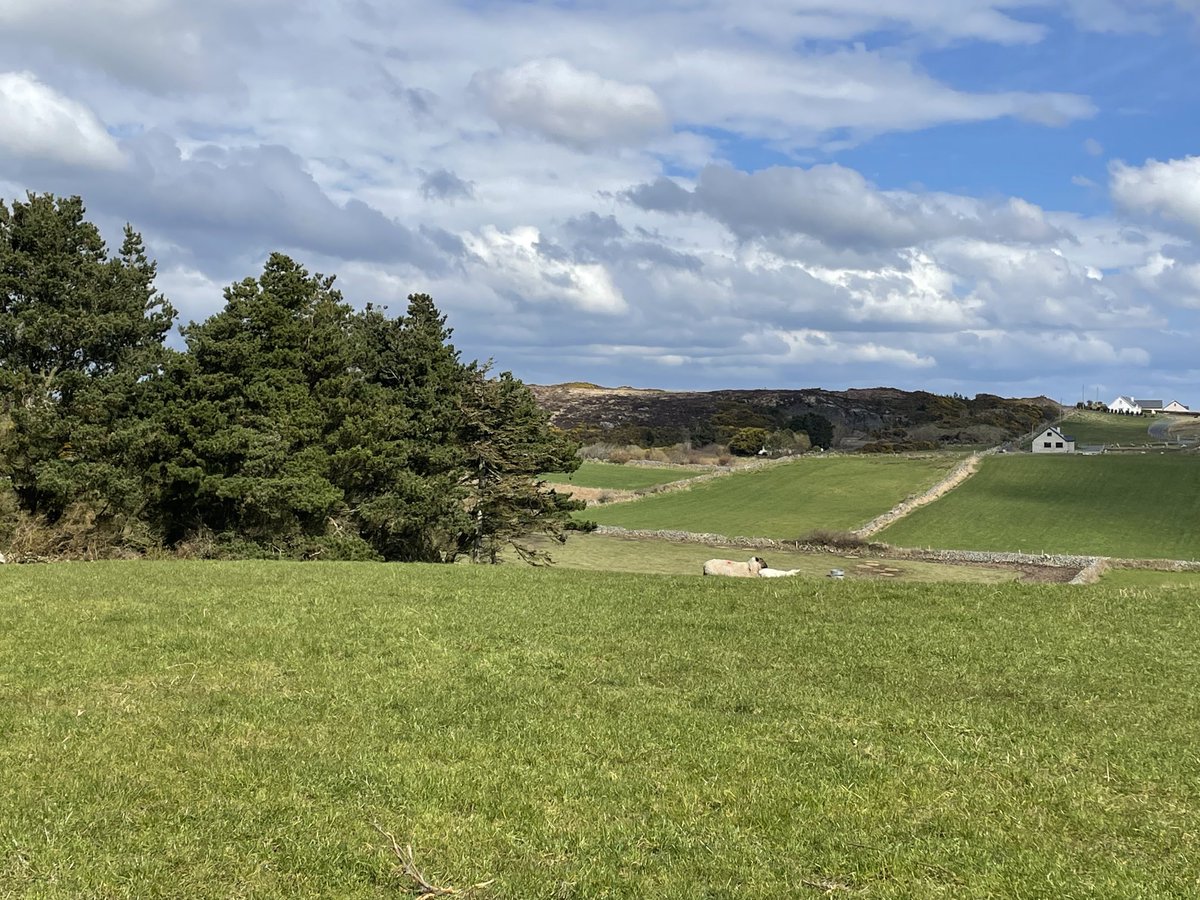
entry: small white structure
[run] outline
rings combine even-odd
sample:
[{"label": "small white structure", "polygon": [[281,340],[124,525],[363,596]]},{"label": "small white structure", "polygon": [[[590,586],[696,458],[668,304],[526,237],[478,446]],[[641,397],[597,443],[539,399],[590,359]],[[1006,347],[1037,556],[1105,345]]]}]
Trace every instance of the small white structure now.
[{"label": "small white structure", "polygon": [[1162,408],[1164,413],[1187,413],[1191,412],[1187,406],[1182,404],[1176,400],[1172,400]]},{"label": "small white structure", "polygon": [[1050,426],[1033,439],[1032,448],[1033,453],[1075,453],[1075,442],[1074,438],[1064,435],[1058,427]]},{"label": "small white structure", "polygon": [[1132,397],[1118,396],[1114,401],[1107,406],[1108,412],[1135,415],[1142,413],[1142,409]]}]

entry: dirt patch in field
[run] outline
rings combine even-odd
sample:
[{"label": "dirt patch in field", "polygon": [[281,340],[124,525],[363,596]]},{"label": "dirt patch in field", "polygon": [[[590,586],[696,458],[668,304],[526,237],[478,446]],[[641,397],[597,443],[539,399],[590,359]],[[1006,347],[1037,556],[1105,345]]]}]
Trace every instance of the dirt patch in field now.
[{"label": "dirt patch in field", "polygon": [[544,485],[544,489],[552,489],[561,494],[570,494],[574,499],[585,501],[589,506],[602,505],[613,503],[627,502],[645,495],[641,492],[608,488],[583,487],[571,484],[557,484],[548,482]]},{"label": "dirt patch in field", "polygon": [[868,561],[856,565],[853,570],[854,574],[858,576],[873,578],[883,578],[888,579],[901,577],[905,574],[905,570],[899,567],[890,565],[879,561]]}]

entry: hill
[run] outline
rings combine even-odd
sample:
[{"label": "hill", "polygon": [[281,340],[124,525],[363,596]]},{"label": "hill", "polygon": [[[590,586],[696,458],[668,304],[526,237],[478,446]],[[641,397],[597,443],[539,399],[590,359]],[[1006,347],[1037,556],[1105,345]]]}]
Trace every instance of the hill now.
[{"label": "hill", "polygon": [[726,390],[707,392],[669,391],[628,387],[608,388],[590,384],[574,383],[530,387],[541,406],[551,414],[552,422],[586,442],[601,441],[659,446],[688,441],[697,444],[726,439],[739,428],[802,429],[804,417],[821,417],[832,425],[834,446],[857,448],[869,442],[900,443],[918,441],[952,445],[997,443],[1023,434],[1060,414],[1059,404],[1046,397],[1008,399],[984,393],[971,399],[883,387],[835,391],[813,388],[794,390]]}]

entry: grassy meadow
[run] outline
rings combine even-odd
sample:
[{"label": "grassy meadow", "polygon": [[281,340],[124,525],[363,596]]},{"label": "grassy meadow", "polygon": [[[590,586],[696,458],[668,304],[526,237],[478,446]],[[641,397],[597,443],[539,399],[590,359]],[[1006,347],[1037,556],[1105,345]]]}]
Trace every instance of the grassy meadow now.
[{"label": "grassy meadow", "polygon": [[632,502],[588,509],[584,516],[601,524],[652,530],[672,529],[695,532],[794,540],[816,529],[847,530],[860,526],[912,494],[923,491],[947,475],[962,460],[959,455],[941,454],[927,457],[899,457],[805,456],[789,463],[736,474],[706,482],[685,491],[656,495]]},{"label": "grassy meadow", "polygon": [[1076,410],[1068,414],[1059,425],[1064,434],[1073,437],[1078,445],[1120,444],[1124,445],[1145,444],[1151,441],[1148,431],[1149,426],[1161,418],[1150,416],[1127,416],[1095,411]]},{"label": "grassy meadow", "polygon": [[917,582],[999,583],[1016,580],[1019,574],[1014,570],[994,567],[944,564],[915,560],[872,559],[859,556],[824,552],[808,553],[770,548],[716,546],[619,535],[573,534],[565,545],[544,545],[557,567],[602,572],[624,572],[669,575],[700,575],[704,561],[713,558],[747,560],[753,555],[762,556],[774,569],[800,569],[799,578],[826,577],[832,567],[842,568],[846,579],[893,579]]},{"label": "grassy meadow", "polygon": [[585,461],[575,473],[544,473],[539,477],[550,483],[563,484],[572,484],[584,487],[619,490],[639,490],[691,478],[709,471],[700,467],[687,467],[681,466],[661,467],[621,465],[610,463]]},{"label": "grassy meadow", "polygon": [[879,533],[877,538],[896,546],[1091,554],[1129,558],[1200,559],[1200,460],[1193,456],[1162,455],[1044,456],[1023,454],[985,459],[978,473],[935,503],[922,508]]},{"label": "grassy meadow", "polygon": [[1179,897],[1200,893],[1200,759],[1191,749],[1200,708],[1200,607],[1195,590],[1003,585],[973,586],[681,578],[524,569],[353,564],[141,562],[6,567],[0,573],[0,895],[5,897],[390,898],[412,894],[376,824],[408,844],[429,882],[460,887],[491,880],[481,898],[722,898],[851,895],[882,898]]}]

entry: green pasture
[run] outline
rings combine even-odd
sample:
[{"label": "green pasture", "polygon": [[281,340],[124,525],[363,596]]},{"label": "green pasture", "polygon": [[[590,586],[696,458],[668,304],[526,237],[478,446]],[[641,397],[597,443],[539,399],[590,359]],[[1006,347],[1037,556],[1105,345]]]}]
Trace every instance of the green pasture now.
[{"label": "green pasture", "polygon": [[875,559],[854,555],[814,552],[805,553],[768,547],[729,547],[618,535],[580,534],[571,536],[566,544],[544,546],[559,568],[603,572],[622,572],[669,575],[701,575],[704,561],[714,558],[747,560],[756,555],[765,559],[772,568],[801,571],[797,577],[827,577],[832,568],[842,568],[847,580],[890,579],[920,582],[950,582],[999,583],[1016,580],[1018,574],[1013,570],[993,567],[943,564],[914,560]]},{"label": "green pasture", "polygon": [[977,474],[934,503],[920,509],[878,534],[876,538],[897,546],[1090,554],[1129,558],[1188,559],[1200,558],[1200,458],[1149,453],[1136,455],[1046,456],[1027,454],[986,458]]},{"label": "green pasture", "polygon": [[1140,569],[1113,568],[1102,575],[1102,582],[1106,587],[1117,588],[1157,588],[1161,587],[1186,588],[1200,593],[1200,572],[1176,572]]},{"label": "green pasture", "polygon": [[709,470],[698,467],[675,466],[666,467],[633,466],[598,462],[585,461],[575,473],[545,473],[538,477],[546,481],[557,484],[573,484],[582,487],[621,490],[638,490],[695,477]]},{"label": "green pasture", "polygon": [[3,567],[0,582],[0,891],[3,897],[390,898],[416,895],[375,825],[393,833],[431,883],[460,887],[491,881],[474,898],[715,898],[837,896],[951,898],[1034,897],[1171,898],[1200,895],[1200,759],[1192,750],[1200,707],[1200,601],[1187,589],[706,579],[498,567],[338,564],[139,562]]},{"label": "green pasture", "polygon": [[902,457],[806,456],[786,464],[761,468],[698,484],[687,490],[652,496],[628,503],[590,508],[582,515],[598,523],[647,530],[678,530],[736,536],[796,539],[816,529],[848,530],[862,525],[914,493],[922,492],[944,477],[962,460],[958,455],[944,454],[924,457]]},{"label": "green pasture", "polygon": [[1124,445],[1149,443],[1148,426],[1162,419],[1152,416],[1129,416],[1093,411],[1077,410],[1068,414],[1058,426],[1063,433],[1075,439],[1077,445],[1120,444]]}]

